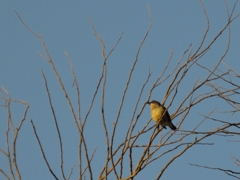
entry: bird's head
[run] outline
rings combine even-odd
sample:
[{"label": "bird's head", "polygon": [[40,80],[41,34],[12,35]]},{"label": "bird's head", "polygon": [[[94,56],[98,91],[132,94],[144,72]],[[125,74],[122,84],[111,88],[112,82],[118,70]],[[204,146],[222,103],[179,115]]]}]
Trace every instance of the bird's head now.
[{"label": "bird's head", "polygon": [[154,108],[161,106],[161,105],[158,101],[154,100],[150,101],[152,102],[147,102],[147,105],[148,103],[151,109]]}]

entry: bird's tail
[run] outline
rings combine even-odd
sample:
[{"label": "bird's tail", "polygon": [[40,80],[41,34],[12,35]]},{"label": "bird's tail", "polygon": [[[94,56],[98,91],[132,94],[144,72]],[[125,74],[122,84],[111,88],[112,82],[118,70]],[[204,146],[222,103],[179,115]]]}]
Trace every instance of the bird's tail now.
[{"label": "bird's tail", "polygon": [[172,123],[171,121],[169,124],[169,126],[172,130],[176,130],[177,129]]}]

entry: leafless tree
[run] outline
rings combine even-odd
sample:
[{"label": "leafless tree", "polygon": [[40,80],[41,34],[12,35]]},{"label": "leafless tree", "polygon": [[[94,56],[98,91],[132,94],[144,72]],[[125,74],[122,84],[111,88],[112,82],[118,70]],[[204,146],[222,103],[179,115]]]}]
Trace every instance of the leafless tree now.
[{"label": "leafless tree", "polygon": [[[219,97],[227,103],[231,108],[230,110],[226,110],[219,113],[226,114],[230,117],[240,112],[240,103],[236,98],[239,93],[240,86],[239,85],[239,79],[240,75],[237,71],[230,67],[226,65],[227,70],[226,72],[222,72],[222,71],[218,69],[218,72],[222,73],[220,77],[219,74],[215,73],[214,72],[214,76],[218,77],[223,81],[224,81],[227,88],[222,86],[217,86],[216,84],[212,83],[208,83],[207,85],[211,87],[215,92],[219,94]],[[238,119],[234,122],[230,122],[227,120],[218,119],[211,117],[207,117],[208,119],[212,121],[221,123],[222,125],[221,127],[225,129],[220,129],[222,134],[224,134],[230,136],[230,137],[239,139],[239,127],[240,123]],[[208,169],[221,171],[234,178],[239,179],[240,179],[240,171],[235,171],[231,169],[225,169],[221,167],[210,167],[205,164],[206,165],[201,165],[189,163],[191,165]],[[233,156],[232,159],[233,159],[236,166],[240,166],[240,162],[239,158]],[[229,143],[239,143],[240,141],[238,140],[228,140]],[[205,67],[204,68],[208,71],[210,70]],[[234,127],[235,128],[230,128],[230,127]]]},{"label": "leafless tree", "polygon": [[[125,126],[128,129],[121,140],[118,136],[119,130],[120,117],[123,107],[129,105],[125,103],[132,77],[139,59],[139,54],[147,38],[152,26],[152,18],[149,6],[148,8],[150,24],[139,46],[129,73],[127,81],[123,91],[116,117],[111,127],[107,125],[106,117],[105,102],[108,60],[112,53],[117,47],[123,36],[123,32],[116,41],[116,43],[108,53],[105,50],[105,44],[95,28],[93,23],[89,20],[95,36],[101,44],[102,60],[102,72],[100,76],[94,93],[87,112],[82,119],[80,101],[80,90],[77,78],[69,53],[65,52],[70,64],[77,100],[77,109],[75,109],[73,103],[57,69],[45,43],[41,36],[32,31],[25,23],[17,12],[16,13],[19,19],[26,28],[39,40],[43,47],[45,54],[39,54],[48,62],[57,78],[59,86],[62,90],[63,94],[66,99],[79,136],[78,162],[79,180],[84,179],[96,179],[96,176],[100,180],[115,176],[115,179],[134,179],[141,172],[148,172],[147,167],[151,167],[154,162],[166,157],[167,161],[158,167],[159,171],[155,178],[159,180],[170,165],[195,145],[214,145],[214,143],[206,143],[204,140],[210,137],[222,138],[224,136],[230,135],[239,136],[238,132],[240,121],[230,122],[217,119],[212,116],[215,113],[227,113],[233,116],[240,110],[239,102],[233,99],[240,93],[240,87],[237,82],[240,76],[238,72],[224,64],[223,61],[226,57],[229,51],[231,36],[230,26],[232,22],[238,18],[240,14],[234,15],[237,0],[230,11],[226,2],[226,9],[228,16],[228,20],[223,28],[214,36],[210,42],[206,42],[210,27],[210,23],[208,15],[201,1],[200,2],[207,21],[206,29],[202,37],[200,44],[194,50],[193,45],[189,45],[173,68],[171,70],[169,65],[173,60],[174,51],[172,51],[165,65],[163,70],[156,79],[153,79],[151,69],[145,76],[145,81],[142,85],[142,89],[136,89],[138,96],[134,105],[132,114],[132,118],[125,122]],[[10,176],[0,168],[0,172],[8,179],[16,179],[15,175],[21,180],[21,173],[18,168],[17,164],[16,143],[18,134],[25,119],[29,107],[27,103],[23,101],[12,100],[9,92],[2,87],[1,94],[3,105],[6,109],[8,113],[8,127],[6,131],[6,150],[0,149],[1,153],[7,157],[9,162]],[[171,118],[177,126],[177,131],[168,131],[150,126],[151,119],[146,120],[146,124],[139,129],[140,120],[145,109],[148,108],[145,104],[152,99],[152,92],[154,91],[165,82],[170,82],[166,89],[162,103],[167,108],[171,107],[177,98],[181,100],[174,112],[171,114]],[[98,93],[101,93],[101,117],[105,135],[106,148],[105,161],[100,172],[93,172],[91,161],[96,158],[95,154],[98,145],[96,141],[96,148],[89,150],[88,145],[88,139],[86,136],[86,124],[89,119],[89,115],[93,113],[92,108]],[[42,73],[50,106],[54,119],[59,141],[60,161],[60,165],[61,175],[56,174],[52,168],[45,154],[39,137],[33,120],[31,120],[32,127],[41,151],[44,160],[50,172],[55,179],[70,179],[73,171],[76,170],[73,166],[67,176],[65,173],[63,165],[64,160],[63,151],[62,135],[58,125],[58,121],[52,99],[51,93],[48,87],[48,81],[42,69]],[[226,112],[216,112],[215,107],[206,115],[202,115],[202,122],[196,122],[190,131],[183,128],[185,123],[189,121],[188,117],[192,109],[205,102],[218,97],[223,102],[227,103],[234,109]],[[216,62],[214,68],[207,67],[200,62],[208,53],[211,48],[222,35],[227,32],[228,36],[228,41],[225,50],[221,52],[221,56]],[[18,127],[14,127],[11,116],[10,102],[20,103],[26,107],[23,116]],[[189,83],[188,88],[184,88],[184,81],[188,81],[191,76],[191,69],[199,69],[205,72],[204,79],[198,79],[193,83]],[[218,122],[210,129],[206,129],[202,128],[203,123],[210,121]],[[232,176],[237,177],[238,172],[216,168]],[[9,138],[9,130],[13,133],[14,137],[11,144]],[[235,163],[239,166],[239,158],[234,157]],[[179,95],[183,90],[185,93],[185,97]],[[236,126],[236,131],[228,130]],[[148,95],[144,95],[144,91],[148,91]],[[226,87],[220,86],[220,84],[226,84]],[[155,82],[150,84],[150,80]],[[12,151],[9,150],[11,145]],[[204,165],[203,167],[211,168]]]}]

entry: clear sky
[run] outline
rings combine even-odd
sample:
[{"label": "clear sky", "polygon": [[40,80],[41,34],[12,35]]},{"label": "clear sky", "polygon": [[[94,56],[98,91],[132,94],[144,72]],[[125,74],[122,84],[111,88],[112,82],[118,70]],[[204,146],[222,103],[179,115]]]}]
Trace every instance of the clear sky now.
[{"label": "clear sky", "polygon": [[[123,31],[123,36],[119,44],[108,60],[108,77],[106,87],[106,118],[108,128],[111,129],[117,112],[130,69],[135,59],[137,50],[149,26],[148,3],[152,17],[152,27],[139,55],[139,60],[136,66],[120,119],[120,123],[116,138],[116,144],[122,141],[121,132],[126,132],[140,89],[145,81],[150,67],[152,76],[140,102],[141,106],[145,102],[151,85],[163,70],[172,50],[174,51],[168,74],[178,61],[185,50],[192,44],[195,51],[198,46],[207,27],[206,19],[199,1],[184,0],[160,1],[60,1],[42,1],[2,1],[0,7],[0,22],[1,26],[0,41],[0,85],[10,92],[12,98],[26,101],[30,106],[29,112],[20,132],[17,144],[17,155],[18,165],[24,180],[33,180],[53,179],[44,162],[31,126],[30,119],[33,119],[47,157],[56,174],[61,177],[59,165],[59,145],[56,130],[48,101],[41,70],[45,73],[62,135],[64,148],[64,168],[67,175],[74,163],[75,165],[71,179],[77,179],[78,167],[77,146],[79,137],[66,101],[49,63],[39,56],[38,52],[45,54],[41,43],[22,24],[14,11],[18,12],[24,22],[37,34],[42,36],[65,86],[74,104],[74,108],[77,109],[76,95],[68,59],[64,53],[65,50],[71,57],[78,81],[81,93],[81,115],[85,117],[102,70],[101,45],[94,35],[89,18],[105,43],[107,53],[112,48]],[[235,143],[226,142],[232,137],[218,138],[211,137],[203,142],[216,143],[212,146],[195,146],[174,162],[166,171],[161,179],[193,179],[197,180],[208,179],[226,179],[230,177],[221,172],[199,168],[187,164],[192,163],[236,170],[236,166],[231,156],[239,156],[240,146]],[[94,171],[94,179],[97,179],[105,159],[105,142],[103,128],[101,121],[101,95],[99,92],[86,126],[87,145],[90,153],[98,146],[95,156],[92,162]],[[226,7],[224,1],[213,1],[203,0],[210,22],[210,29],[205,44],[209,43],[224,26],[227,21]],[[206,114],[216,107],[220,110],[231,108],[222,101],[213,99],[208,103],[203,103],[196,107],[179,129],[189,130],[204,118],[198,114]],[[236,19],[231,26],[231,46],[228,54],[224,60],[225,63],[239,71],[240,43],[240,19]],[[212,68],[223,54],[227,44],[227,33],[223,33],[208,53],[201,61],[203,65]],[[192,88],[195,81],[204,77],[205,71],[192,70],[184,86],[180,90],[179,95],[169,109],[170,113],[176,109],[188,89]],[[151,170],[147,169],[147,174],[141,172],[136,179],[154,179],[168,158],[168,156],[155,162]],[[7,113],[5,108],[0,107],[0,148],[5,149],[5,133],[7,126]],[[12,105],[12,116],[15,127],[19,124],[24,108],[20,105]],[[162,100],[169,81],[154,90],[151,99]],[[139,129],[143,126],[150,117],[148,107],[145,108],[140,120]],[[0,167],[9,174],[7,158],[0,153]],[[217,126],[206,121],[201,129],[206,131]],[[235,122],[240,119],[239,113],[232,117],[224,120]],[[230,10],[233,6],[234,1],[227,0]],[[238,4],[234,14],[240,13],[240,4]],[[139,139],[139,144],[147,143],[145,138],[141,143]],[[176,125],[180,117],[173,121]],[[5,178],[0,174],[0,179]],[[226,70],[222,64],[222,69]]]}]

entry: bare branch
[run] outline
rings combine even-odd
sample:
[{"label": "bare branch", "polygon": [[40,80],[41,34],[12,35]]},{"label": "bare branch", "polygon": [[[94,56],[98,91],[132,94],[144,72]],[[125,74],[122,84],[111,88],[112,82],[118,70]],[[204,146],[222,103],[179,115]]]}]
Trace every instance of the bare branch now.
[{"label": "bare branch", "polygon": [[209,169],[222,171],[223,172],[230,176],[234,177],[238,179],[240,179],[240,177],[233,175],[234,174],[240,174],[240,172],[237,172],[230,170],[220,168],[216,168],[205,166],[194,164],[189,163],[190,165],[204,168]]},{"label": "bare branch", "polygon": [[45,86],[47,93],[50,106],[54,120],[54,121],[56,128],[58,136],[59,141],[60,157],[60,167],[63,179],[66,179],[63,168],[63,155],[62,140],[61,135],[58,124],[54,108],[52,104],[51,96],[48,88],[47,80],[44,74],[43,70],[41,70],[43,78],[44,78]]},{"label": "bare branch", "polygon": [[57,176],[55,174],[51,168],[46,157],[43,149],[39,138],[37,134],[35,126],[32,119],[31,120],[32,128],[33,128],[35,136],[36,136],[40,149],[44,160],[50,172],[55,179],[58,180]]}]

